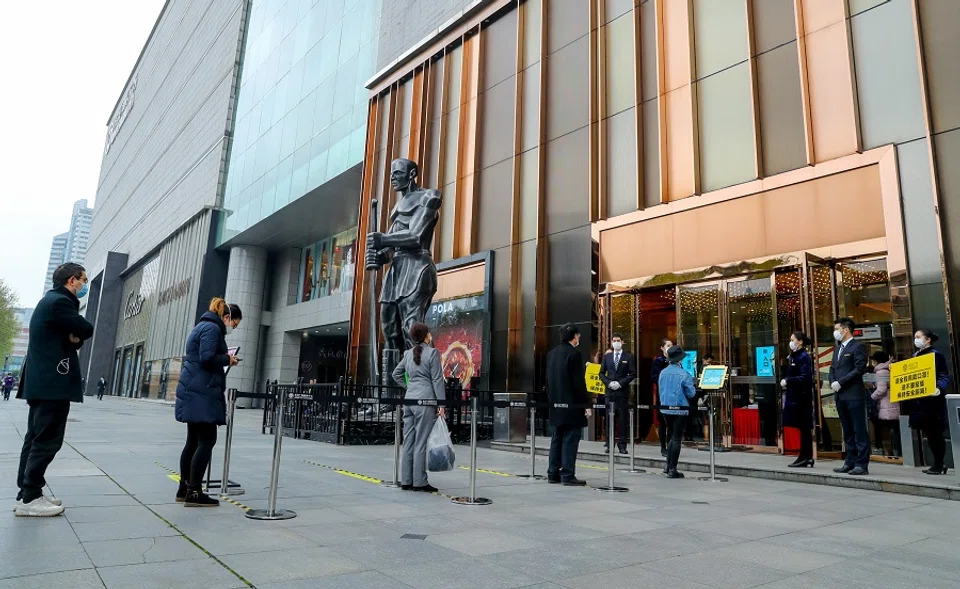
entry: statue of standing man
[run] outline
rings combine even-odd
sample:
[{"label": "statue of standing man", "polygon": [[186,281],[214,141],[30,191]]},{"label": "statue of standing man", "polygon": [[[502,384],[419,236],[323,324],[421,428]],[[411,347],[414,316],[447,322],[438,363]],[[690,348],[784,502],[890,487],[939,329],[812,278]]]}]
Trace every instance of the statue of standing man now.
[{"label": "statue of standing man", "polygon": [[424,321],[426,312],[437,290],[438,278],[431,251],[435,227],[438,221],[442,195],[438,190],[421,188],[417,183],[419,169],[417,163],[400,157],[391,163],[390,180],[392,188],[401,195],[390,214],[390,227],[385,233],[373,232],[367,234],[365,264],[367,270],[378,269],[390,264],[385,274],[379,302],[381,310],[381,327],[385,342],[381,366],[382,384],[393,385],[391,374],[406,349],[411,348],[416,343],[410,340],[409,329],[413,324]]}]

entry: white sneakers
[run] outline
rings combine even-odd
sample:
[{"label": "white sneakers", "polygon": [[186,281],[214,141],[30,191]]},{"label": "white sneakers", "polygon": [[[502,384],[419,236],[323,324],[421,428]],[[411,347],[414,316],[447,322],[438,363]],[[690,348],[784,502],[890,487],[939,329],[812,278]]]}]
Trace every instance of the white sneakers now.
[{"label": "white sneakers", "polygon": [[54,498],[50,498],[42,496],[28,503],[24,503],[18,500],[15,507],[15,516],[20,517],[52,517],[61,515],[64,511],[61,500]]}]

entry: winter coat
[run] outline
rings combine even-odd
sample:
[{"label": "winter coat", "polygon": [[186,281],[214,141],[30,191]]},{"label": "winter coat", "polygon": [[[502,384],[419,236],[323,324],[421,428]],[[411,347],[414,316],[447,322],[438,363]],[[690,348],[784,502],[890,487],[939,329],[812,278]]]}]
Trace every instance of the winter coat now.
[{"label": "winter coat", "polygon": [[549,410],[550,422],[554,427],[561,426],[586,427],[587,421],[584,407],[554,408],[552,404],[585,405],[589,403],[590,397],[586,387],[584,360],[579,351],[569,343],[561,343],[550,351],[547,356],[546,377],[548,397],[551,406]]},{"label": "winter coat", "polygon": [[[890,388],[889,381],[883,382],[878,378],[875,389],[871,396],[873,400],[878,402],[879,407],[878,414],[878,419],[886,421],[898,420],[900,416],[900,403],[891,403],[889,393]],[[878,377],[885,377],[889,380],[890,370],[890,361],[876,365],[874,369],[874,374]]]},{"label": "winter coat", "polygon": [[[79,299],[64,286],[49,290],[37,305],[30,322],[30,337],[17,397],[28,400],[51,400],[83,402],[82,379],[77,351],[84,341],[93,336],[94,327],[79,314]],[[70,334],[80,339],[80,343],[72,343],[69,338]]]},{"label": "winter coat", "polygon": [[782,422],[784,426],[800,429],[813,429],[813,361],[805,348],[790,353],[788,358],[784,378],[787,384],[784,394]]},{"label": "winter coat", "polygon": [[[658,388],[660,405],[667,406],[689,407],[689,400],[696,396],[693,377],[677,363],[668,363],[670,364],[660,372]],[[660,409],[664,415],[688,415],[689,411],[685,409]]]},{"label": "winter coat", "polygon": [[212,423],[219,425],[226,425],[226,404],[224,396],[226,385],[224,368],[229,366],[228,349],[225,340],[226,329],[221,319],[215,313],[207,311],[203,314],[200,320],[187,338],[186,351],[176,392],[175,417],[178,422],[189,423]]},{"label": "winter coat", "polygon": [[945,427],[946,409],[945,395],[949,393],[950,378],[947,361],[943,354],[931,346],[915,353],[914,357],[929,354],[935,354],[936,387],[940,390],[940,395],[924,397],[903,403],[902,411],[908,414],[910,418],[909,423],[911,428]]}]

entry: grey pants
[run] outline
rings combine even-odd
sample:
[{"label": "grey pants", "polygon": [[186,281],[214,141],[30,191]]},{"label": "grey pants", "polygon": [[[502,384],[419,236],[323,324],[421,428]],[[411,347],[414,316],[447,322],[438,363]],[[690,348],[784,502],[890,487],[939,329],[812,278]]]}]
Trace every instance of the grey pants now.
[{"label": "grey pants", "polygon": [[427,442],[434,425],[437,411],[435,407],[408,406],[403,408],[403,453],[401,465],[401,484],[422,487],[428,484],[426,465]]}]

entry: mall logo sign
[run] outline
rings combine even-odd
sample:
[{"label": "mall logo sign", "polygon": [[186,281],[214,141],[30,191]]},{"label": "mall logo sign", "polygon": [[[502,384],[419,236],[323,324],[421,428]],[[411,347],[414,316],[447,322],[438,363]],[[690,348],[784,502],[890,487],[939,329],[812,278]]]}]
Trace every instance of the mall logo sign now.
[{"label": "mall logo sign", "polygon": [[137,85],[137,78],[135,75],[131,80],[116,107],[113,115],[108,124],[108,128],[104,151],[104,155],[107,155],[111,147],[134,104],[134,98]]},{"label": "mall logo sign", "polygon": [[139,315],[142,310],[145,299],[141,294],[132,292],[128,295],[124,310],[123,319],[128,319]]},{"label": "mall logo sign", "polygon": [[158,307],[174,301],[186,295],[190,291],[191,281],[189,277],[160,292],[158,300]]}]

